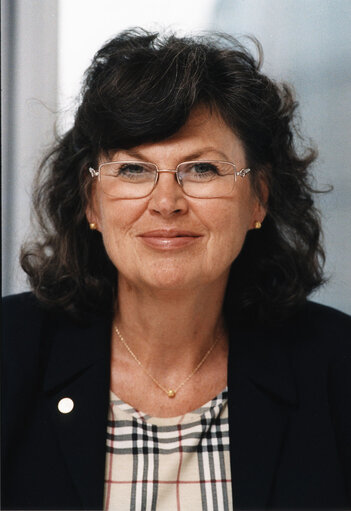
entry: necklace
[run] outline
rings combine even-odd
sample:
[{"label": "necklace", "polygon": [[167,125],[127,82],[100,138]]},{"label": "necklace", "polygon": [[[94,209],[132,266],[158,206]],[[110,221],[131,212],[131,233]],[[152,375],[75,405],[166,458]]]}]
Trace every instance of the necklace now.
[{"label": "necklace", "polygon": [[192,372],[187,376],[185,380],[180,383],[176,388],[172,389],[168,389],[163,386],[144,366],[140,361],[124,339],[117,326],[114,326],[116,332],[119,338],[127,350],[141,368],[150,378],[162,391],[166,393],[169,398],[174,398],[179,390],[184,386],[201,367],[204,363],[210,354],[213,350],[219,339],[219,335],[214,342],[205,354],[201,360]]}]

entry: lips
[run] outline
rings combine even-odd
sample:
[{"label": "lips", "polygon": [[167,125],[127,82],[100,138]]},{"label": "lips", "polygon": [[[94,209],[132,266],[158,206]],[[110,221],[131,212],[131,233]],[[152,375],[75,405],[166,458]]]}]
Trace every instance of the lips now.
[{"label": "lips", "polygon": [[153,248],[164,250],[168,250],[185,247],[197,241],[197,240],[203,236],[199,234],[192,231],[185,230],[171,229],[162,229],[158,230],[154,230],[143,233],[139,236],[142,242],[149,246]]},{"label": "lips", "polygon": [[186,237],[198,237],[201,235],[194,232],[185,230],[171,229],[161,229],[159,230],[155,230],[144,233],[139,236],[144,237],[154,237],[165,238]]}]

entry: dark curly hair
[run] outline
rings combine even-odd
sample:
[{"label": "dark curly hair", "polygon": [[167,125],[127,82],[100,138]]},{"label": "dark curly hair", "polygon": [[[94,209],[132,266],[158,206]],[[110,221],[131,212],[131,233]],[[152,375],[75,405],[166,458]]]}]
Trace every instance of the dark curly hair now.
[{"label": "dark curly hair", "polygon": [[291,314],[305,301],[308,294],[323,282],[322,267],[324,262],[319,216],[313,201],[314,192],[309,169],[316,156],[314,149],[306,148],[301,152],[302,141],[294,122],[297,103],[288,85],[276,83],[261,73],[262,51],[257,41],[258,60],[234,38],[221,34],[184,38],[173,35],[162,36],[139,29],[122,32],[105,44],[96,54],[86,73],[80,105],[76,113],[74,125],[57,143],[40,167],[34,188],[34,206],[42,236],[22,247],[21,262],[37,298],[49,306],[57,306],[80,318],[94,311],[110,311],[117,292],[117,271],[107,256],[100,234],[89,229],[85,214],[91,191],[91,180],[87,168],[97,165],[98,157],[110,151],[162,140],[174,134],[185,124],[194,106],[204,105],[218,112],[230,128],[240,137],[245,149],[252,187],[260,198],[262,179],[268,184],[269,194],[266,217],[261,230],[248,232],[242,251],[232,265],[225,303],[226,315],[239,318],[281,319]]}]

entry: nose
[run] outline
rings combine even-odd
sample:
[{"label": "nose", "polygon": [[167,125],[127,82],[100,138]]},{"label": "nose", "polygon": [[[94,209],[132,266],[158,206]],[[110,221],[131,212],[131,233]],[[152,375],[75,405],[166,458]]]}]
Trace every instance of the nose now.
[{"label": "nose", "polygon": [[150,197],[149,204],[149,209],[155,213],[159,214],[164,217],[171,217],[169,216],[184,214],[188,208],[188,203],[186,197],[177,181],[175,172],[169,171],[163,171],[158,174],[158,181]]}]

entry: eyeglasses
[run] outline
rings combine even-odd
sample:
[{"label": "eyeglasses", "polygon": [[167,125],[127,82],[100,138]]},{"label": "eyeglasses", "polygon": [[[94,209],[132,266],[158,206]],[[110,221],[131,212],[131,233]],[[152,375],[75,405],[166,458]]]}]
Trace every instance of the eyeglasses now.
[{"label": "eyeglasses", "polygon": [[157,165],[149,162],[133,161],[123,161],[102,163],[97,171],[90,167],[89,171],[93,179],[97,177],[105,194],[113,198],[124,199],[134,199],[146,197],[151,194],[157,184],[160,173],[174,173],[178,184],[186,195],[195,198],[219,198],[228,196],[232,193],[237,177],[244,178],[250,171],[249,167],[238,171],[233,163],[222,161],[191,161],[178,164],[175,170],[159,170]]}]

